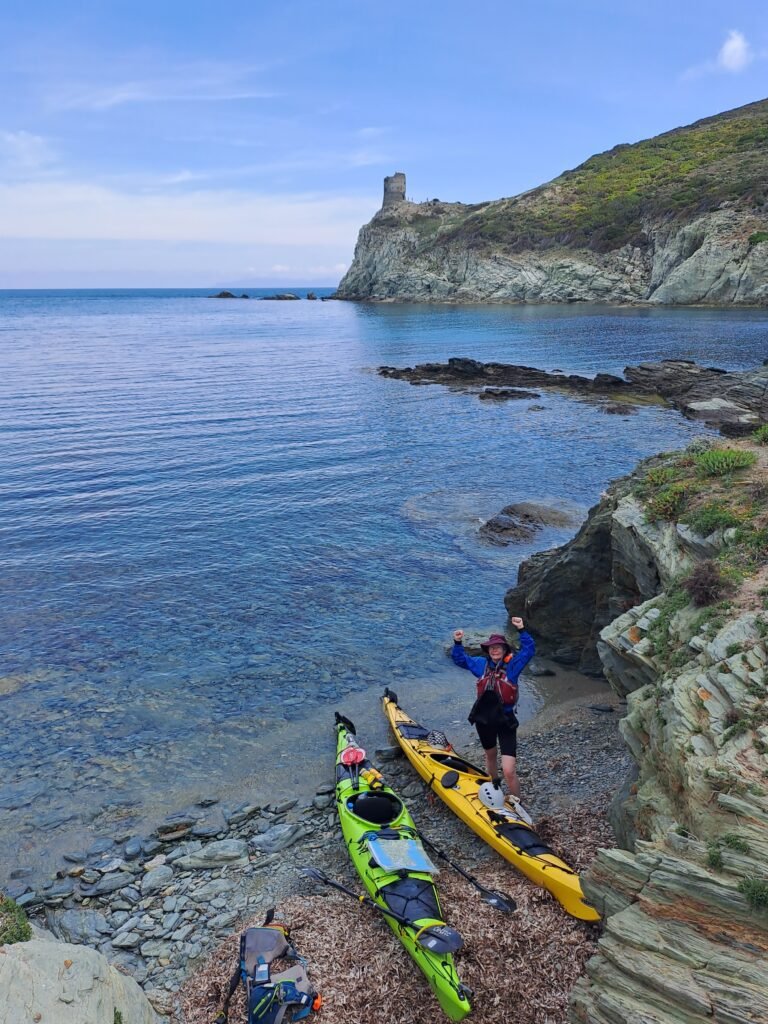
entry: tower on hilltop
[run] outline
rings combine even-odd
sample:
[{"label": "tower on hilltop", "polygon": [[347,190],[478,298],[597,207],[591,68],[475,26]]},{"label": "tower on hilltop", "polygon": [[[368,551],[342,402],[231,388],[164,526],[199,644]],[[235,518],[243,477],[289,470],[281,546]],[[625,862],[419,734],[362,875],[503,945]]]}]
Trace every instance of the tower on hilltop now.
[{"label": "tower on hilltop", "polygon": [[406,175],[402,172],[396,172],[395,175],[384,177],[384,190],[382,208],[386,208],[401,202],[405,201],[406,183]]}]

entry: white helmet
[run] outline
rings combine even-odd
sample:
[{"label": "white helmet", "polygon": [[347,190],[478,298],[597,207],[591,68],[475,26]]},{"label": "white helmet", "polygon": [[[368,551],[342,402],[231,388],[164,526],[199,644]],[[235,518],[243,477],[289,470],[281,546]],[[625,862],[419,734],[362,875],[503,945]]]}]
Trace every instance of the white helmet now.
[{"label": "white helmet", "polygon": [[504,798],[500,787],[491,782],[486,782],[480,785],[478,792],[478,796],[482,804],[489,808],[496,810],[504,810]]}]

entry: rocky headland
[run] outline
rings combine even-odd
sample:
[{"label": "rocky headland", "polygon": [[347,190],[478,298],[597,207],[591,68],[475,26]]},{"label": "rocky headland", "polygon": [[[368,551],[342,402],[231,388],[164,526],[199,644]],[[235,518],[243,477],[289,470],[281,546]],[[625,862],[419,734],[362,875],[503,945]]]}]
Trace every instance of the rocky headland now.
[{"label": "rocky headland", "polygon": [[768,211],[765,185],[768,175],[768,100],[762,100],[631,145],[618,145],[547,183],[517,196],[472,205],[434,200],[416,204],[407,200],[405,176],[401,171],[385,180],[383,206],[361,230],[351,266],[340,283],[336,297],[356,300],[438,302],[492,302],[768,305]]}]

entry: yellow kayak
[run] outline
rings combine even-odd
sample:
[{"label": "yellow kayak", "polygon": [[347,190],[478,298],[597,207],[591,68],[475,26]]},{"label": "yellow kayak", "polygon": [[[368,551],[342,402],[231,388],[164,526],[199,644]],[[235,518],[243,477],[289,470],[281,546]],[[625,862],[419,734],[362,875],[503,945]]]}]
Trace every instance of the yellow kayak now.
[{"label": "yellow kayak", "polygon": [[593,922],[600,920],[600,915],[595,908],[585,901],[578,874],[551,850],[540,838],[526,819],[505,804],[500,790],[488,774],[457,754],[441,734],[436,734],[415,722],[398,706],[396,694],[387,689],[382,700],[384,710],[393,731],[407,758],[431,789],[477,834],[530,880],[550,892],[570,915],[581,920]]}]

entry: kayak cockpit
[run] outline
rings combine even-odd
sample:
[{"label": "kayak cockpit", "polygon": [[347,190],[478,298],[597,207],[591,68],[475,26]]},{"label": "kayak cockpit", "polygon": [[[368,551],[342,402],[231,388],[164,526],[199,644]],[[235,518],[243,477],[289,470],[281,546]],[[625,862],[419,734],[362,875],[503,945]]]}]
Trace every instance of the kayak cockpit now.
[{"label": "kayak cockpit", "polygon": [[364,821],[374,825],[383,826],[388,825],[395,821],[403,813],[403,802],[392,792],[375,792],[363,791],[349,797],[346,801],[347,810]]},{"label": "kayak cockpit", "polygon": [[487,774],[479,769],[471,763],[458,755],[454,753],[431,753],[428,758],[441,767],[453,770],[479,778],[486,782],[488,778]]}]

